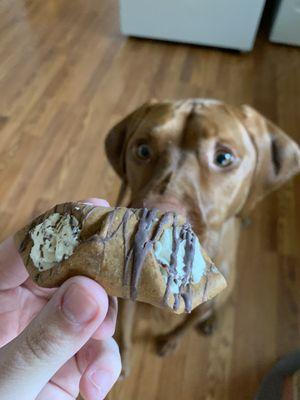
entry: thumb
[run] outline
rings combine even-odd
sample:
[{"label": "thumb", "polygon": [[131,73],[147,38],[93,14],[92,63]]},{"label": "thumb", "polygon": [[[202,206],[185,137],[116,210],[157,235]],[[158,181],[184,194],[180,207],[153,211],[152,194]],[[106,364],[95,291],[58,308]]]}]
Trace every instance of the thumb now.
[{"label": "thumb", "polygon": [[70,279],[61,286],[40,313],[17,338],[0,350],[0,398],[11,399],[22,398],[22,400],[31,400],[36,397],[41,390],[51,378],[89,339],[105,318],[108,307],[108,300],[106,292],[95,282],[85,277],[78,276]]}]

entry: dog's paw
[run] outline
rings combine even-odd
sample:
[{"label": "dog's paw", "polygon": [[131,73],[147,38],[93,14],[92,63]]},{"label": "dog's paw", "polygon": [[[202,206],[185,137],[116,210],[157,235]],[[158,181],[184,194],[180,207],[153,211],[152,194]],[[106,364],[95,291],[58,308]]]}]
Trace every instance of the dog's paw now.
[{"label": "dog's paw", "polygon": [[162,336],[158,336],[156,345],[157,353],[160,357],[164,357],[169,355],[173,353],[178,347],[180,340],[177,336],[166,335]]},{"label": "dog's paw", "polygon": [[196,325],[195,329],[202,335],[207,336],[211,336],[214,332],[215,331],[217,326],[216,318],[217,317],[213,316],[208,319]]}]

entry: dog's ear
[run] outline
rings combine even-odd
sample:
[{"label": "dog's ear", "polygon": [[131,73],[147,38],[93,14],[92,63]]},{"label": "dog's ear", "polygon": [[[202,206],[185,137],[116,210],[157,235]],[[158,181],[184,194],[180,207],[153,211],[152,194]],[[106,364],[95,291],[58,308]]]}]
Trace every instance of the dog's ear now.
[{"label": "dog's ear", "polygon": [[114,169],[120,177],[124,179],[126,175],[125,154],[128,142],[133,133],[137,130],[139,126],[142,122],[149,110],[150,106],[157,101],[153,99],[143,105],[131,113],[118,123],[109,131],[105,140],[105,148],[107,157]]},{"label": "dog's ear", "polygon": [[256,151],[256,164],[251,186],[247,201],[241,213],[246,215],[255,205],[259,201],[266,195],[273,190],[277,188],[300,171],[300,149],[298,144],[289,137],[278,127],[255,110],[249,106],[243,105],[241,108],[241,113],[242,121],[249,134]]}]

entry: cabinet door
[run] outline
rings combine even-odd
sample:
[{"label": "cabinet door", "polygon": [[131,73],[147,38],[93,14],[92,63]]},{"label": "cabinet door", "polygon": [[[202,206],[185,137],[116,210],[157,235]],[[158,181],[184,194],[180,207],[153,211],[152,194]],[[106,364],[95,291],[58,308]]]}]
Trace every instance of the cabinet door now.
[{"label": "cabinet door", "polygon": [[169,40],[173,41],[184,42],[231,48],[242,50],[250,50],[253,45],[263,9],[266,0],[143,0],[120,0],[121,29],[124,34],[128,35]]},{"label": "cabinet door", "polygon": [[270,36],[270,41],[281,43],[295,45],[300,45],[300,0],[281,0],[278,6],[273,23]]}]

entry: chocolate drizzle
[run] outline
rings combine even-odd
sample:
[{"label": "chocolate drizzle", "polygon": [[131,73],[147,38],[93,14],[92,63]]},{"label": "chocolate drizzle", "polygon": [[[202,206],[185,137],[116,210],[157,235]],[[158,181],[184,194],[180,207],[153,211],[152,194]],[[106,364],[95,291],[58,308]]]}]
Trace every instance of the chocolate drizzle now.
[{"label": "chocolate drizzle", "polygon": [[130,288],[130,296],[132,300],[136,300],[137,294],[138,285],[140,278],[143,265],[146,257],[150,250],[152,250],[156,240],[160,237],[163,231],[163,225],[168,222],[169,216],[170,218],[170,213],[167,213],[161,216],[157,224],[157,228],[152,234],[153,223],[156,219],[157,214],[158,210],[154,209],[149,210],[147,209],[141,209],[140,212],[140,218],[137,231],[134,240],[132,251],[132,268]]},{"label": "chocolate drizzle", "polygon": [[185,265],[185,275],[184,280],[180,288],[180,293],[184,301],[185,305],[185,311],[190,312],[192,308],[191,289],[192,269],[195,252],[195,236],[190,227],[191,226],[184,225],[186,232],[185,230],[186,235],[185,240],[186,240],[184,261]]},{"label": "chocolate drizzle", "polygon": [[147,255],[153,248],[154,244],[160,237],[164,230],[164,226],[169,220],[173,213],[165,213],[159,218],[157,218],[158,210],[154,209],[149,210],[145,209],[135,210],[138,221],[137,229],[133,237],[132,243],[129,243],[127,231],[128,224],[132,211],[133,210],[127,209],[124,214],[117,228],[111,233],[110,231],[112,223],[114,219],[116,210],[109,213],[107,223],[107,227],[104,226],[105,236],[100,238],[104,244],[115,235],[122,225],[122,231],[124,246],[124,261],[123,284],[126,287],[130,287],[130,298],[135,301],[137,297],[138,287],[144,262]]},{"label": "chocolate drizzle", "polygon": [[149,236],[152,225],[158,211],[152,209],[152,210],[143,209],[141,211],[140,220],[133,244],[132,261],[131,286],[130,284],[130,296],[132,300],[136,300],[137,294],[137,290],[138,284],[142,269],[143,264],[146,256],[152,246]]},{"label": "chocolate drizzle", "polygon": [[176,214],[173,214],[173,222],[172,226],[173,232],[173,236],[172,251],[170,259],[170,264],[168,270],[168,275],[165,294],[164,295],[163,303],[166,305],[170,294],[172,281],[176,282],[177,268],[177,258],[180,242],[185,241],[184,270],[185,275],[179,288],[179,292],[174,295],[174,300],[173,309],[177,311],[180,304],[180,298],[183,298],[185,305],[185,312],[191,312],[192,306],[192,291],[191,287],[192,273],[192,269],[195,252],[195,235],[192,230],[190,224],[186,223],[183,225],[177,235],[177,219]]},{"label": "chocolate drizzle", "polygon": [[[153,250],[156,241],[160,239],[166,224],[172,223],[172,231],[173,235],[172,250],[170,258],[170,264],[167,268],[167,276],[166,289],[163,298],[163,304],[167,306],[171,292],[171,286],[173,282],[177,283],[177,260],[179,247],[181,242],[185,240],[184,273],[184,277],[179,288],[179,292],[174,294],[174,301],[173,308],[176,312],[180,305],[180,299],[182,298],[184,302],[186,312],[190,312],[192,307],[192,290],[191,286],[192,274],[192,269],[195,251],[195,236],[191,228],[190,224],[186,223],[180,227],[179,233],[178,230],[178,222],[176,213],[168,212],[158,217],[158,209],[126,209],[117,227],[111,232],[112,228],[118,208],[108,213],[108,214],[102,229],[102,233],[93,235],[89,240],[101,240],[104,246],[103,253],[105,248],[106,243],[112,239],[122,226],[122,234],[124,246],[124,261],[123,284],[125,288],[129,288],[130,296],[131,300],[136,300],[138,292],[138,288],[143,266],[148,253]],[[132,235],[128,235],[128,223],[132,215],[135,214],[138,221],[136,231]],[[89,217],[96,207],[87,213],[85,220]]]},{"label": "chocolate drizzle", "polygon": [[165,293],[163,299],[163,304],[167,305],[171,290],[171,285],[177,278],[177,261],[179,246],[182,241],[185,241],[184,272],[184,278],[179,288],[179,293],[174,294],[174,299],[173,310],[178,310],[180,303],[180,299],[182,296],[185,306],[185,311],[190,312],[192,308],[192,290],[191,286],[192,274],[192,269],[195,252],[195,236],[189,223],[182,225],[179,233],[177,227],[177,217],[175,213],[167,212],[157,219],[158,210],[154,209],[150,210],[146,209],[142,209],[137,216],[139,221],[132,245],[130,247],[128,242],[127,227],[130,215],[127,209],[122,219],[123,229],[124,253],[124,267],[123,282],[124,286],[130,287],[130,298],[135,301],[137,297],[138,286],[144,262],[147,255],[153,248],[155,243],[160,237],[163,232],[165,224],[169,223],[170,218],[173,218],[172,225],[173,234],[172,251],[170,258],[170,264],[167,269],[167,280]]},{"label": "chocolate drizzle", "polygon": [[127,231],[128,221],[130,216],[128,211],[127,209],[123,217],[123,232],[124,254],[124,264],[123,281],[123,285],[128,286],[129,286],[130,282],[130,275],[129,262],[131,259],[132,253],[132,249],[128,250],[128,244],[129,246],[128,239]]},{"label": "chocolate drizzle", "polygon": [[[168,270],[168,275],[165,293],[164,295],[163,302],[165,304],[167,304],[170,293],[171,288],[171,284],[174,280],[176,276],[177,264],[177,257],[180,241],[179,234],[177,237],[177,232],[176,228],[177,224],[177,218],[176,214],[173,214],[173,220],[172,227],[173,233],[172,252],[170,258],[170,264]],[[175,294],[174,296],[175,298],[174,307],[173,305],[174,310],[177,310],[179,306],[179,302],[180,298]]]}]

